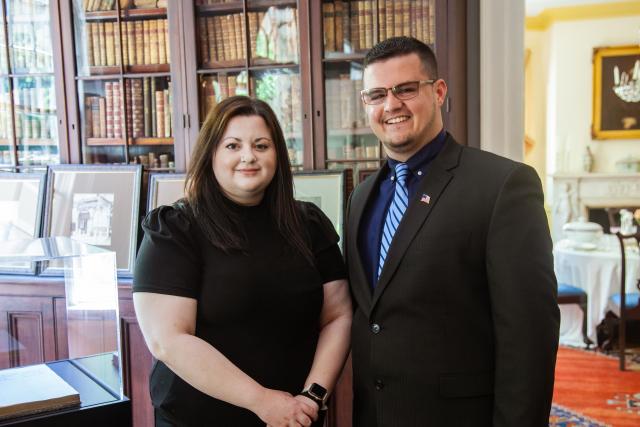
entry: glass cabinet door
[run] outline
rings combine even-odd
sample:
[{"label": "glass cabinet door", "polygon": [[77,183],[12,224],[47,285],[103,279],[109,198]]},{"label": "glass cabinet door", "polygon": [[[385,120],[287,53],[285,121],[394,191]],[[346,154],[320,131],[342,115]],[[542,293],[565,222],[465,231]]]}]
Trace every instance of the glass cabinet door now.
[{"label": "glass cabinet door", "polygon": [[42,166],[52,163],[59,163],[59,140],[56,116],[57,111],[50,20],[51,14],[49,1],[15,0],[8,2],[3,2],[0,8],[2,23],[0,30],[0,165],[25,167]]},{"label": "glass cabinet door", "polygon": [[323,0],[322,5],[323,29],[323,60],[326,143],[326,168],[331,169],[353,168],[356,182],[359,176],[363,176],[378,168],[382,159],[382,152],[379,142],[368,126],[364,107],[360,98],[360,92],[363,88],[362,76],[363,72],[363,61],[367,52],[378,42],[394,36],[409,36],[417,38],[433,46],[435,39],[435,0],[361,0],[357,1]]},{"label": "glass cabinet door", "polygon": [[149,170],[175,170],[172,103],[172,89],[170,73],[170,55],[166,1],[138,1],[126,0],[103,2],[89,2],[82,0],[73,0],[73,20],[76,44],[75,49],[76,77],[81,124],[80,131],[84,163],[141,163]]},{"label": "glass cabinet door", "polygon": [[302,108],[302,86],[300,76],[300,52],[298,2],[282,0],[251,0],[228,2],[217,0],[194,0],[194,17],[197,49],[196,71],[199,83],[198,121],[201,126],[209,110],[224,98],[235,95],[247,95],[264,100],[272,107],[280,122],[288,144],[290,160],[294,169],[302,169],[304,150],[302,132],[303,113]]}]

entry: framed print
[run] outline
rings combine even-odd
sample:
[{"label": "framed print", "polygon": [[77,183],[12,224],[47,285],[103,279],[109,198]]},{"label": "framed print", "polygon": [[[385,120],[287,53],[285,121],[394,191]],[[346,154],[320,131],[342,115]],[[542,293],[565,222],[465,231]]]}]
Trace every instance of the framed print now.
[{"label": "framed print", "polygon": [[[7,173],[0,172],[0,242],[40,238],[46,174],[42,173]],[[35,265],[27,262],[23,263],[0,263],[0,273],[17,274],[35,274]]]},{"label": "framed print", "polygon": [[150,175],[147,203],[147,213],[156,208],[163,205],[171,205],[176,201],[184,197],[184,189],[186,174],[155,173]]},{"label": "framed print", "polygon": [[[142,172],[142,165],[51,165],[48,170],[44,231],[44,237],[65,236],[84,243],[109,249],[116,253],[116,263],[118,274],[122,276],[132,276],[137,240],[138,218]],[[61,274],[61,263],[51,262],[42,274],[48,275]]]},{"label": "framed print", "polygon": [[611,47],[594,48],[593,60],[593,107],[592,138],[597,139],[615,139],[640,138],[640,45]]},{"label": "framed print", "polygon": [[344,213],[346,202],[346,171],[342,170],[340,171],[325,171],[297,172],[293,174],[294,188],[294,197],[298,200],[311,202],[317,205],[331,221],[335,228],[342,243]]},{"label": "framed print", "polygon": [[369,169],[359,169],[358,172],[358,182],[359,184],[363,182],[366,178],[375,173],[380,169],[377,168],[373,168]]}]

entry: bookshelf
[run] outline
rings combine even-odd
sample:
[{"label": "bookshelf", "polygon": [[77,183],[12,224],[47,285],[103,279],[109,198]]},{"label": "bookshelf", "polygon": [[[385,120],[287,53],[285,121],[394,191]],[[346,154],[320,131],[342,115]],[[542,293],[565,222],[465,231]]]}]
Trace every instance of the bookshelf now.
[{"label": "bookshelf", "polygon": [[54,45],[51,35],[52,27],[56,27],[55,21],[51,19],[52,13],[48,2],[29,0],[16,0],[9,2],[0,2],[0,167],[18,169],[44,166],[60,162],[60,141],[57,117],[58,93],[56,89],[56,67],[54,63]]},{"label": "bookshelf", "polygon": [[[307,42],[305,33],[300,31],[300,23],[306,19],[306,2],[286,0],[240,1],[192,0],[186,3],[184,11],[184,27],[193,30],[186,33],[187,93],[198,92],[198,97],[190,101],[189,110],[195,112],[195,123],[201,124],[210,109],[226,97],[236,95],[249,95],[267,101],[273,109],[280,121],[287,143],[290,161],[295,171],[309,166],[311,150],[307,149],[311,140],[311,128],[303,113],[303,104],[309,101],[309,94],[303,89],[310,73],[307,53],[303,51]],[[197,139],[197,128],[192,127],[188,135],[192,143]]]},{"label": "bookshelf", "polygon": [[315,138],[326,141],[326,146],[320,149],[317,157],[325,161],[317,167],[331,169],[353,169],[356,182],[360,170],[377,169],[383,160],[381,146],[368,127],[366,115],[359,93],[363,88],[363,60],[369,49],[378,42],[394,36],[413,36],[436,48],[436,0],[430,0],[324,0],[316,11],[322,18],[322,33],[317,35],[321,41],[321,48],[317,60],[322,63],[321,81],[316,83],[324,88],[324,125]]},{"label": "bookshelf", "polygon": [[81,162],[86,163],[119,163],[142,164],[146,170],[155,171],[161,170],[168,171],[175,170],[175,145],[173,103],[173,89],[171,69],[171,46],[169,34],[169,16],[167,0],[70,0],[70,12],[72,19],[75,51],[73,60],[75,75],[72,84],[77,102],[80,132],[75,134],[81,146]]}]

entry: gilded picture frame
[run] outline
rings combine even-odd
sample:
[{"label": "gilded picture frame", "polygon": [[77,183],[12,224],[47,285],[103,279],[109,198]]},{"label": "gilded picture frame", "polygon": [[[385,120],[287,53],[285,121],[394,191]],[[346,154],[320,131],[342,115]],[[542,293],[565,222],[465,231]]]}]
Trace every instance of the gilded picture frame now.
[{"label": "gilded picture frame", "polygon": [[597,139],[640,139],[640,100],[638,96],[640,89],[640,45],[631,45],[629,46],[607,47],[594,48],[593,55],[593,99],[592,138]]}]

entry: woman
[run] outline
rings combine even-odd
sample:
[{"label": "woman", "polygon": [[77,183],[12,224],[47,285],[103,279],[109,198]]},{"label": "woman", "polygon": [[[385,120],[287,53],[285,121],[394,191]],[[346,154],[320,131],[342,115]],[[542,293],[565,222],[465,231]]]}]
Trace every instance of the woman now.
[{"label": "woman", "polygon": [[239,96],[229,98],[217,105],[205,120],[187,178],[186,198],[172,206],[163,206],[149,213],[143,223],[145,235],[137,258],[133,285],[135,309],[146,342],[157,362],[152,370],[150,382],[157,426],[310,426],[326,398],[322,390],[331,391],[343,366],[349,345],[351,306],[343,263],[337,244],[338,238],[330,222],[315,205],[294,201],[290,167],[283,133],[271,108],[261,101]]}]

